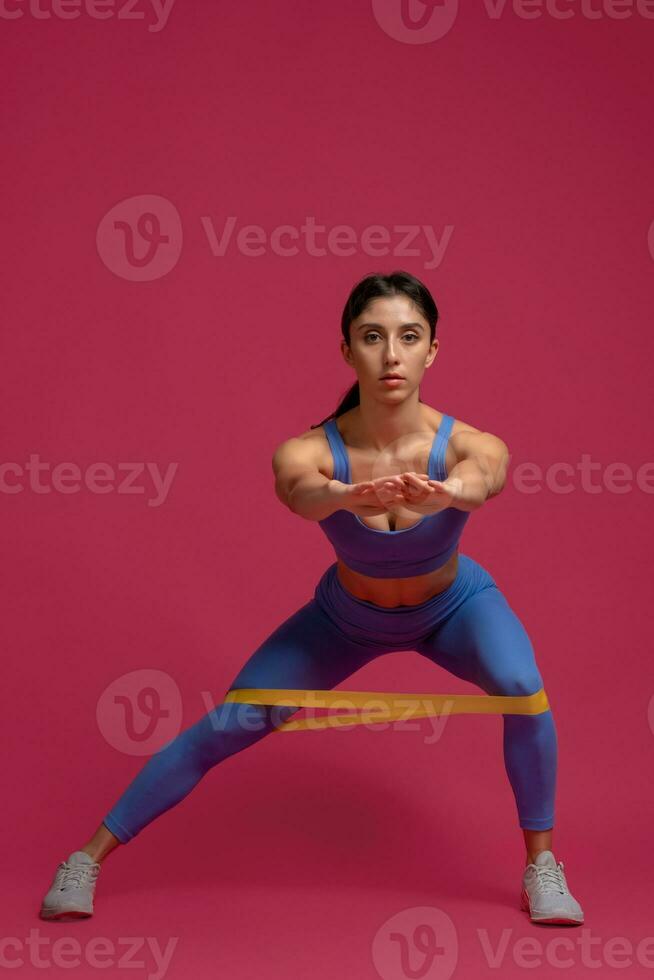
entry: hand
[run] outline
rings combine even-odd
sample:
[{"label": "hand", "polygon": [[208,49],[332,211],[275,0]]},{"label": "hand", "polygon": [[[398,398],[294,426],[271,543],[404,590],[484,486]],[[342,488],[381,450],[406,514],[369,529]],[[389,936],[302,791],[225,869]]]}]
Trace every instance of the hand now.
[{"label": "hand", "polygon": [[[362,516],[376,514],[392,513],[396,515],[406,511],[407,489],[401,475],[381,477],[374,480],[353,484],[345,484],[343,494],[343,508]],[[424,479],[428,479],[428,474],[420,474]]]},{"label": "hand", "polygon": [[374,492],[376,480],[353,484],[342,484],[339,488],[340,503],[338,507],[362,517],[379,515],[387,513],[387,508]]},{"label": "hand", "polygon": [[462,481],[458,478],[449,478],[444,481],[433,480],[426,474],[421,474],[411,471],[407,471],[392,479],[395,485],[396,499],[403,502],[404,509],[412,513],[427,515],[439,512],[452,505],[453,501],[460,495],[462,488]]}]

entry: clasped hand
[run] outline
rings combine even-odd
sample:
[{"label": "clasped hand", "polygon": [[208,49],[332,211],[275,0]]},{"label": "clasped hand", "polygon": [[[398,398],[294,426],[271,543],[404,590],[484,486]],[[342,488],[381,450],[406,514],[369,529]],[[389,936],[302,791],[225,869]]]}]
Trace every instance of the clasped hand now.
[{"label": "clasped hand", "polygon": [[378,478],[374,480],[361,482],[352,486],[354,497],[362,503],[380,504],[387,510],[393,512],[404,509],[423,515],[436,513],[452,505],[460,494],[462,482],[459,478],[449,478],[444,481],[433,480],[426,474],[420,474],[413,471],[407,471],[395,476]]}]

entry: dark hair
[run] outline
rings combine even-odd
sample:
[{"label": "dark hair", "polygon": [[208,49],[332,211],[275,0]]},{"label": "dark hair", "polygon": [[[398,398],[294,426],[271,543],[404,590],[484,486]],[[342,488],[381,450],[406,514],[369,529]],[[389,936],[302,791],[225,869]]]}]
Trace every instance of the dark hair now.
[{"label": "dark hair", "polygon": [[[346,343],[350,346],[350,326],[353,320],[362,314],[370,302],[377,297],[391,297],[400,293],[407,294],[430,325],[430,344],[434,342],[439,314],[434,299],[425,285],[414,276],[401,270],[396,270],[389,274],[371,273],[359,281],[353,288],[346,302],[342,315],[341,330]],[[311,425],[311,429],[319,427],[331,418],[335,418],[360,404],[359,384],[357,380],[346,393],[335,410],[318,424]]]}]

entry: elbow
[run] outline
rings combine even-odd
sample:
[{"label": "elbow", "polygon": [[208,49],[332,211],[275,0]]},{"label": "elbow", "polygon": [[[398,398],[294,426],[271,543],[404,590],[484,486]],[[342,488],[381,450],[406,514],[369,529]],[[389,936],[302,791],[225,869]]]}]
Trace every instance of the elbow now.
[{"label": "elbow", "polygon": [[280,503],[293,512],[292,501],[291,503],[292,491],[286,490],[279,485],[275,485],[275,494]]},{"label": "elbow", "polygon": [[299,500],[300,500],[299,496],[294,493],[295,487],[292,487],[286,494],[284,499],[282,501],[291,513],[302,516],[298,511]]}]

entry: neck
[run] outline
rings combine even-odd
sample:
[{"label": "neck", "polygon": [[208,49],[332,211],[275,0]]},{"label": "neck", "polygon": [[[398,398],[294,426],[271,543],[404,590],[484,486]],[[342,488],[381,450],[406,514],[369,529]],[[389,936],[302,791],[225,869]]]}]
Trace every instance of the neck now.
[{"label": "neck", "polygon": [[362,392],[360,405],[353,411],[352,415],[357,437],[368,447],[382,451],[391,443],[404,436],[426,431],[427,427],[423,404],[418,400],[417,390],[412,396],[396,404],[386,403],[368,398]]}]

